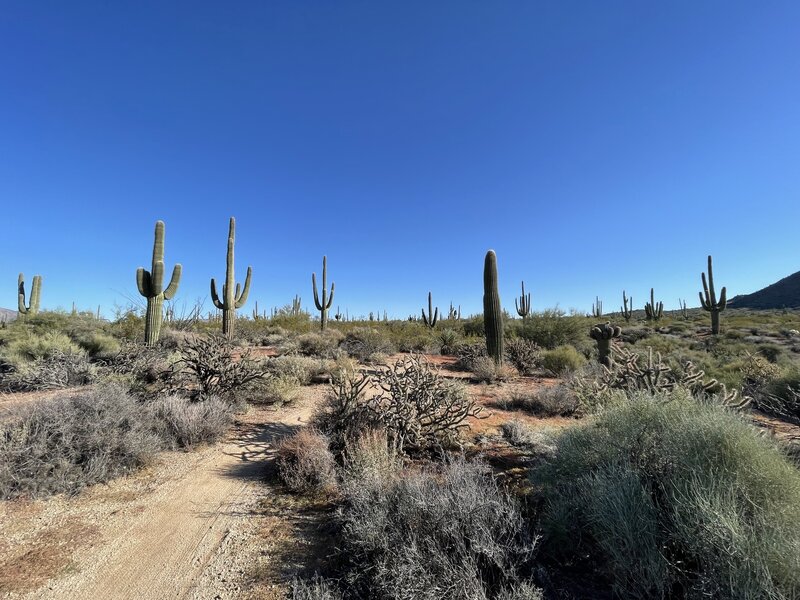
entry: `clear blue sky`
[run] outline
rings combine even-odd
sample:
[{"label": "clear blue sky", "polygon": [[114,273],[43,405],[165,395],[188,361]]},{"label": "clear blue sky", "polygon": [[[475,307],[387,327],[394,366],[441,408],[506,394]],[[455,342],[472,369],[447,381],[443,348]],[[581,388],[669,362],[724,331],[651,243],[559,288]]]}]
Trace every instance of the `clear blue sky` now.
[{"label": "clear blue sky", "polygon": [[306,307],[311,303],[310,276],[327,253],[330,279],[336,280],[336,304],[356,314],[385,309],[402,318],[424,306],[429,289],[442,310],[453,300],[469,313],[481,307],[483,256],[490,247],[498,252],[502,303],[511,310],[522,278],[533,295],[534,309],[557,305],[587,310],[597,294],[614,310],[624,287],[640,307],[651,285],[670,308],[682,297],[695,306],[706,255],[713,253],[718,285],[728,285],[729,295],[751,292],[800,268],[800,2],[467,2],[17,2],[0,7],[0,197],[3,225],[0,241],[0,306],[15,308],[16,273],[43,274],[43,307],[111,307],[136,296],[135,268],[149,265],[154,221],[166,221],[166,268],[181,261],[185,271],[178,299],[207,298],[209,277],[224,278],[227,217],[237,216],[237,280],[253,265],[253,287],[247,308],[283,305],[299,292]]}]

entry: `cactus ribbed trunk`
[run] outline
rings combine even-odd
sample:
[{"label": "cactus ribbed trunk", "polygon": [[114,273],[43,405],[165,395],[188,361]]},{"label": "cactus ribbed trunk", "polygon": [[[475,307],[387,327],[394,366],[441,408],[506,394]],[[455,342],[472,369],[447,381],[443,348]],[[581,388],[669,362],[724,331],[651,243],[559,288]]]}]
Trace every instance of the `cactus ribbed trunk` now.
[{"label": "cactus ribbed trunk", "polygon": [[322,284],[322,290],[321,301],[318,293],[315,273],[312,273],[312,284],[314,300],[316,308],[320,311],[321,330],[324,331],[326,329],[328,318],[328,311],[332,304],[335,288],[335,283],[332,283],[329,297],[327,293],[327,257],[323,255]]},{"label": "cactus ribbed trunk", "polygon": [[711,330],[712,330],[712,334],[717,335],[720,333],[720,310],[711,310],[710,312],[712,325]]},{"label": "cactus ribbed trunk", "polygon": [[488,355],[493,358],[496,364],[502,365],[504,349],[504,337],[502,312],[498,288],[497,259],[494,250],[489,250],[485,258],[484,275],[484,294],[483,298],[484,312],[484,324]]},{"label": "cactus ribbed trunk", "polygon": [[163,308],[163,294],[147,299],[147,307],[145,321],[145,342],[147,346],[152,346],[159,340],[162,322]]},{"label": "cactus ribbed trunk", "polygon": [[611,345],[612,341],[611,339],[597,339],[597,345],[599,357],[599,363],[607,367],[611,367],[612,359]]}]

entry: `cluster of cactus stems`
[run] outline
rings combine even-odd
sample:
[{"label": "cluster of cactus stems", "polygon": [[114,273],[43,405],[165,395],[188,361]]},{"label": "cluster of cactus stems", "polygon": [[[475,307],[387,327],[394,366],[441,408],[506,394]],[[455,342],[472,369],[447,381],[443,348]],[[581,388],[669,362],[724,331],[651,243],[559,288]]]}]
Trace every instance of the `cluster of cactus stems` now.
[{"label": "cluster of cactus stems", "polygon": [[18,277],[18,283],[17,287],[18,293],[18,313],[21,315],[28,315],[33,316],[39,312],[40,305],[41,287],[42,277],[39,275],[34,275],[31,287],[29,300],[26,307],[26,297],[24,283],[24,276],[21,272]]},{"label": "cluster of cactus stems", "polygon": [[461,316],[461,309],[460,304],[456,310],[456,308],[451,301],[448,314],[448,320],[460,320]]},{"label": "cluster of cactus stems", "polygon": [[435,328],[438,321],[438,307],[434,310],[432,302],[432,294],[429,290],[428,299],[428,311],[427,316],[423,307],[422,312],[421,310],[423,323],[430,328]]},{"label": "cluster of cactus stems", "polygon": [[612,326],[610,321],[602,324],[598,324],[591,328],[590,333],[590,337],[596,341],[599,355],[599,362],[606,367],[610,367],[613,361],[613,350],[612,339],[620,337],[622,331],[619,326]]},{"label": "cluster of cactus stems", "polygon": [[301,305],[301,297],[297,294],[292,301],[291,313],[293,316],[297,316],[301,314],[302,310]]},{"label": "cluster of cactus stems", "polygon": [[650,302],[645,304],[645,312],[647,320],[660,320],[663,316],[663,301],[656,303],[654,299],[654,291],[651,287],[650,296]]},{"label": "cluster of cactus stems", "polygon": [[716,296],[713,277],[712,258],[710,254],[708,257],[708,277],[707,281],[705,273],[701,273],[701,278],[704,290],[699,293],[700,301],[703,309],[710,312],[712,324],[712,334],[719,334],[720,330],[720,313],[726,308],[727,302],[727,296],[726,287],[723,287],[718,301]]},{"label": "cluster of cactus stems", "polygon": [[592,316],[595,318],[601,318],[603,315],[603,304],[601,300],[596,295],[596,299],[592,306]]},{"label": "cluster of cactus stems", "polygon": [[233,337],[236,314],[236,310],[242,307],[246,302],[249,293],[252,271],[252,267],[248,266],[246,277],[243,290],[240,283],[235,283],[234,255],[235,233],[235,219],[231,216],[229,224],[229,233],[227,243],[226,268],[226,275],[225,282],[222,287],[222,299],[218,296],[215,278],[211,278],[210,287],[212,301],[216,308],[222,311],[223,326],[222,327],[223,335],[229,339]]},{"label": "cluster of cactus stems", "polygon": [[684,320],[688,320],[689,315],[687,305],[685,300],[679,298],[678,301],[679,311],[681,315]]},{"label": "cluster of cactus stems", "polygon": [[180,262],[174,266],[170,282],[165,289],[164,284],[164,248],[165,226],[163,221],[159,220],[155,224],[154,242],[152,254],[152,262],[150,272],[142,267],[138,268],[136,274],[137,287],[140,294],[147,299],[147,304],[145,320],[145,345],[152,346],[159,340],[163,319],[163,306],[164,300],[171,300],[177,292],[180,283],[182,268]]},{"label": "cluster of cactus stems", "polygon": [[524,281],[521,281],[521,295],[518,300],[515,297],[515,306],[517,313],[523,320],[527,317],[530,312],[531,304],[531,295],[529,292],[526,296]]},{"label": "cluster of cactus stems", "polygon": [[484,319],[484,325],[488,355],[494,360],[497,365],[502,365],[504,350],[504,337],[503,318],[498,286],[497,258],[494,250],[490,250],[486,253],[484,268],[484,293],[483,297]]},{"label": "cluster of cactus stems", "polygon": [[312,273],[312,281],[313,295],[316,308],[320,311],[321,330],[326,330],[327,322],[328,311],[331,307],[334,295],[335,283],[331,282],[330,294],[328,297],[327,286],[327,257],[323,255],[322,282],[322,295],[320,300],[317,288],[315,273]]},{"label": "cluster of cactus stems", "polygon": [[621,313],[626,322],[629,322],[632,316],[633,312],[633,304],[632,297],[629,299],[626,295],[626,293],[623,289],[623,304],[621,307]]}]

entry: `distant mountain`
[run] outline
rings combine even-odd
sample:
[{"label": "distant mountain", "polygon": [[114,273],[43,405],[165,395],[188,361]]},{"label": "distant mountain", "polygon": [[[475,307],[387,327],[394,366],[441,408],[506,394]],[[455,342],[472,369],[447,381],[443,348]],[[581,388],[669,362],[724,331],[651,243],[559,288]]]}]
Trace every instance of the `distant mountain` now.
[{"label": "distant mountain", "polygon": [[739,295],[729,300],[728,305],[733,308],[770,309],[793,308],[800,308],[800,271],[787,277],[756,292],[745,295]]},{"label": "distant mountain", "polygon": [[12,310],[3,308],[0,308],[0,322],[9,322],[17,318],[17,314],[18,314],[16,310]]}]

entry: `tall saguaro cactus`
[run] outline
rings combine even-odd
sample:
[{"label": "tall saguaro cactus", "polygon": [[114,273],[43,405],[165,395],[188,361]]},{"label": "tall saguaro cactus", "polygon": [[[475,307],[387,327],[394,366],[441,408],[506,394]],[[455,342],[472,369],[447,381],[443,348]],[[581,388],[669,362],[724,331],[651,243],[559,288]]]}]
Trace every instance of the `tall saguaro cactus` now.
[{"label": "tall saguaro cactus", "polygon": [[526,296],[524,284],[524,280],[521,283],[521,295],[519,299],[515,299],[515,307],[518,314],[523,320],[527,317],[530,311],[531,303],[531,295],[529,292]]},{"label": "tall saguaro cactus", "polygon": [[[623,289],[623,305],[621,308],[621,313],[626,322],[629,322],[632,316],[633,312],[633,304],[632,297],[629,299],[626,295],[626,293]],[[630,301],[630,307],[628,306]]]},{"label": "tall saguaro cactus", "polygon": [[328,311],[331,307],[334,295],[335,283],[331,282],[330,296],[327,295],[327,257],[323,255],[322,282],[322,294],[321,301],[318,293],[316,279],[316,275],[312,271],[312,284],[314,300],[316,308],[321,312],[321,330],[326,330]]},{"label": "tall saguaro cactus", "polygon": [[428,328],[434,329],[438,321],[438,307],[434,310],[432,303],[432,294],[429,290],[428,299],[428,311],[427,316],[423,307],[422,312],[422,316],[423,322]]},{"label": "tall saguaro cactus", "polygon": [[603,304],[601,300],[596,295],[596,299],[592,306],[592,316],[596,318],[601,318],[603,314]]},{"label": "tall saguaro cactus", "polygon": [[163,287],[164,271],[164,244],[165,226],[163,220],[156,221],[151,270],[150,272],[141,267],[137,269],[136,278],[139,293],[147,299],[147,304],[145,326],[145,345],[152,346],[159,340],[163,317],[163,302],[174,297],[178,289],[182,271],[182,264],[175,264],[170,282],[166,289]]},{"label": "tall saguaro cactus", "polygon": [[484,269],[484,293],[483,297],[484,315],[484,324],[488,356],[493,358],[496,364],[502,364],[504,351],[504,336],[502,312],[498,288],[497,259],[494,250],[489,250],[486,255]]},{"label": "tall saguaro cactus", "polygon": [[647,320],[660,320],[663,315],[663,301],[656,303],[654,299],[654,291],[651,287],[650,298],[650,302],[645,304],[645,311]]},{"label": "tall saguaro cactus", "polygon": [[226,277],[222,289],[222,300],[217,293],[216,281],[212,277],[210,285],[212,301],[217,308],[222,311],[223,321],[223,333],[229,340],[233,337],[235,318],[235,311],[245,304],[249,293],[252,271],[252,267],[248,266],[246,277],[243,290],[240,283],[235,283],[234,258],[235,228],[235,219],[231,216],[229,224],[229,232],[227,244],[226,267]]},{"label": "tall saguaro cactus", "polygon": [[719,322],[720,313],[726,308],[727,300],[726,287],[723,287],[720,294],[719,301],[717,301],[714,284],[712,264],[712,258],[710,254],[708,257],[708,277],[707,281],[705,273],[700,273],[704,291],[699,293],[700,301],[703,308],[711,313],[712,329],[712,334],[719,334],[720,330],[720,320]]},{"label": "tall saguaro cactus", "polygon": [[21,272],[18,277],[18,311],[20,315],[34,315],[38,313],[40,305],[41,283],[42,279],[40,275],[35,275],[32,282],[29,301],[26,307],[26,297],[24,285],[24,276]]}]

